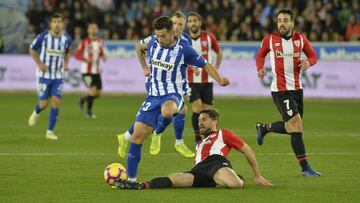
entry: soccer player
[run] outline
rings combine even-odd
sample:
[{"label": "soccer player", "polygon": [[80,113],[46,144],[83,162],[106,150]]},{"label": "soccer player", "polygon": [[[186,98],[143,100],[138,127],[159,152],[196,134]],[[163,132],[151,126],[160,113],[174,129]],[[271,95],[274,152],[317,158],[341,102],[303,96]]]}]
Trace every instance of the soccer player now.
[{"label": "soccer player", "polygon": [[229,84],[229,80],[220,76],[216,69],[201,56],[197,54],[195,50],[186,41],[173,37],[173,23],[169,17],[162,16],[156,19],[153,23],[153,27],[155,31],[156,38],[149,42],[146,47],[149,51],[150,57],[149,94],[138,111],[135,121],[134,132],[131,138],[127,162],[128,182],[135,182],[137,177],[138,165],[141,159],[141,152],[142,144],[147,137],[153,132],[155,128],[162,128],[158,131],[162,131],[168,126],[172,120],[173,115],[177,113],[182,105],[183,101],[183,96],[187,91],[186,69],[188,64],[207,69],[206,70],[221,86],[225,86]]},{"label": "soccer player", "polygon": [[63,87],[63,80],[64,70],[68,70],[68,65],[70,57],[70,48],[72,40],[67,34],[63,33],[63,16],[59,13],[54,13],[50,18],[50,30],[39,34],[30,46],[29,52],[37,65],[37,91],[39,100],[35,108],[28,121],[29,126],[34,126],[39,118],[40,112],[47,107],[49,98],[51,97],[51,108],[48,128],[46,134],[46,138],[52,140],[57,140],[58,138],[53,132],[58,116],[59,110]]},{"label": "soccer player", "polygon": [[[271,92],[273,100],[281,115],[283,120],[267,124],[263,124],[259,122],[256,124],[257,136],[257,141],[259,145],[263,144],[264,138],[268,133],[273,132],[284,134],[289,134],[291,137],[291,145],[302,169],[303,176],[321,176],[321,174],[313,170],[307,162],[304,143],[302,138],[303,124],[302,126],[303,106],[303,93],[301,81],[302,72],[317,62],[317,56],[304,34],[294,31],[294,14],[292,10],[284,9],[278,12],[276,16],[278,32],[266,36],[263,40],[260,48],[256,57],[257,74],[259,78],[263,79],[265,75],[264,64],[266,55],[270,52],[270,59],[273,76],[271,87]],[[302,52],[306,55],[307,59],[302,59]]]},{"label": "soccer player", "polygon": [[[199,116],[199,112],[204,109],[208,109],[212,108],[213,100],[213,80],[207,73],[204,69],[200,69],[196,67],[188,67],[188,77],[189,85],[191,89],[189,100],[192,106],[192,124],[195,136],[196,143],[202,140],[199,130],[198,121]],[[216,59],[215,68],[219,69],[222,59],[222,54],[221,49],[215,37],[211,34],[202,30],[201,29],[202,22],[201,21],[201,17],[198,13],[190,12],[187,17],[188,17],[187,26],[188,30],[192,39],[192,45],[198,53],[202,55],[209,63],[213,63],[213,60],[211,56],[212,49],[216,54]]]},{"label": "soccer player", "polygon": [[195,166],[190,171],[182,173],[173,173],[166,177],[157,177],[148,182],[142,183],[130,183],[123,180],[116,180],[115,185],[121,189],[144,189],[159,188],[182,187],[214,187],[217,185],[222,185],[229,188],[241,188],[244,184],[244,179],[233,170],[230,161],[226,159],[227,156],[232,148],[244,154],[252,170],[255,182],[260,185],[265,186],[272,186],[272,182],[262,177],[260,172],[254,152],[243,140],[230,130],[224,129],[217,130],[217,126],[219,122],[219,113],[213,109],[208,109],[198,112],[200,113],[198,123],[201,134],[206,137],[198,143],[195,160]]},{"label": "soccer player", "polygon": [[[183,106],[177,114],[173,117],[175,137],[175,150],[181,154],[185,157],[190,158],[195,156],[195,153],[190,150],[185,144],[183,138],[183,134],[185,123],[185,116],[187,108],[184,102]],[[191,43],[191,39],[189,35],[183,32],[185,27],[186,18],[183,13],[178,11],[171,15],[171,19],[173,23],[174,36],[182,39]],[[148,91],[149,87],[148,76],[150,73],[150,69],[146,61],[146,51],[141,50],[141,45],[142,43],[144,48],[152,39],[156,37],[155,35],[152,35],[140,41],[140,43],[136,45],[137,54],[145,76],[146,76],[146,90]],[[118,153],[120,157],[125,157],[125,153],[130,140],[130,136],[133,134],[134,128],[133,124],[126,133],[118,135],[118,143],[119,141]],[[161,138],[162,132],[158,129],[163,129],[161,126],[160,128],[156,128],[152,135],[152,139],[150,149],[150,154],[156,155],[160,152],[161,148]]]},{"label": "soccer player", "polygon": [[90,22],[87,29],[88,37],[80,42],[75,54],[75,58],[81,61],[83,61],[81,70],[84,83],[89,89],[89,93],[87,96],[81,97],[79,102],[80,110],[83,110],[84,103],[87,103],[87,117],[90,119],[95,119],[96,117],[92,111],[93,103],[96,98],[100,97],[101,93],[102,85],[101,77],[100,73],[101,71],[99,66],[100,60],[106,61],[106,57],[104,51],[104,44],[102,39],[97,36],[98,30],[98,25],[94,22]]}]

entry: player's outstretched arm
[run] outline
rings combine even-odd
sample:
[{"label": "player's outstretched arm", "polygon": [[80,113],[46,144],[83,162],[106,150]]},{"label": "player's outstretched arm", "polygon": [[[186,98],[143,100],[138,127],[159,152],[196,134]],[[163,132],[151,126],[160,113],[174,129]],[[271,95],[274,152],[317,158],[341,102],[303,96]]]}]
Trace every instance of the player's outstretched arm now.
[{"label": "player's outstretched arm", "polygon": [[142,44],[138,42],[136,44],[136,54],[143,70],[145,76],[149,76],[150,74],[150,69],[147,64],[146,61],[146,57],[147,43]]},{"label": "player's outstretched arm", "polygon": [[265,186],[272,186],[272,185],[271,181],[266,179],[261,176],[260,169],[259,169],[255,155],[252,149],[245,143],[243,147],[238,151],[243,152],[248,162],[251,167],[254,177],[255,182],[260,185]]},{"label": "player's outstretched arm", "polygon": [[39,56],[37,52],[31,48],[30,47],[29,52],[30,54],[40,69],[41,71],[45,72],[46,70],[46,65],[40,61],[40,60]]},{"label": "player's outstretched arm", "polygon": [[204,68],[205,68],[205,69],[210,76],[222,86],[226,86],[230,84],[229,79],[225,77],[221,77],[218,71],[217,70],[212,64],[208,63],[207,63]]}]

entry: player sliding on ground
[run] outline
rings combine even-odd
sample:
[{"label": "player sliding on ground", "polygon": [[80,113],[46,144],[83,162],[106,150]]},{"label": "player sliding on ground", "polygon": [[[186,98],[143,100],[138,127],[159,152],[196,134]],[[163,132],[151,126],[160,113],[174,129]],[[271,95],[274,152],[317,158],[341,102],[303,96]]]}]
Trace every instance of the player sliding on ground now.
[{"label": "player sliding on ground", "polygon": [[270,186],[272,185],[271,181],[262,177],[253,151],[242,139],[232,132],[226,129],[217,130],[217,126],[219,122],[219,113],[215,110],[202,110],[198,120],[200,132],[206,137],[197,145],[195,161],[195,166],[190,171],[182,173],[173,173],[166,177],[157,177],[148,182],[140,183],[134,182],[130,183],[125,180],[116,180],[114,184],[121,189],[144,189],[159,188],[182,187],[214,187],[217,185],[221,185],[230,188],[240,188],[244,186],[244,179],[233,170],[230,161],[225,159],[232,148],[244,154],[252,170],[255,182],[260,185],[265,186]]}]

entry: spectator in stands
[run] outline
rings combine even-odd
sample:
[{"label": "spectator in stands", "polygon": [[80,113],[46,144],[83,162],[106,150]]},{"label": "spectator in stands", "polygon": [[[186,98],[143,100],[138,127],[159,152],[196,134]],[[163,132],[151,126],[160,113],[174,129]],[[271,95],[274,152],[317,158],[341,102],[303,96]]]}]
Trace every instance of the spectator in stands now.
[{"label": "spectator in stands", "polygon": [[[360,19],[360,10],[358,1],[354,0],[333,1],[317,0],[310,1],[302,0],[277,1],[273,0],[245,0],[241,1],[235,0],[213,0],[209,1],[201,0],[195,1],[185,0],[179,1],[157,0],[138,0],[134,1],[126,0],[122,1],[106,0],[79,0],[75,1],[71,0],[64,1],[44,0],[32,0],[27,14],[30,24],[36,25],[35,32],[39,33],[47,29],[47,26],[49,17],[54,10],[61,11],[68,20],[67,32],[74,37],[74,30],[76,26],[80,26],[84,31],[86,22],[91,21],[97,21],[100,26],[99,29],[110,38],[113,32],[118,34],[114,37],[123,40],[134,40],[148,35],[148,29],[144,27],[143,19],[149,22],[162,15],[169,15],[176,10],[180,10],[186,13],[192,11],[200,13],[205,22],[204,26],[218,38],[225,41],[230,40],[234,41],[241,40],[257,40],[274,31],[274,25],[273,20],[275,12],[285,7],[292,8],[296,11],[298,17],[295,22],[299,31],[307,33],[309,38],[321,40],[350,40],[349,35],[355,32],[353,40],[356,40],[356,24],[350,26],[349,21],[355,22],[351,17],[353,14],[357,19],[357,23]],[[245,22],[249,29],[241,29],[241,22]]]},{"label": "spectator in stands", "polygon": [[360,22],[356,17],[355,15],[351,15],[347,28],[346,33],[346,39],[348,40],[355,41],[359,41],[360,39]]}]

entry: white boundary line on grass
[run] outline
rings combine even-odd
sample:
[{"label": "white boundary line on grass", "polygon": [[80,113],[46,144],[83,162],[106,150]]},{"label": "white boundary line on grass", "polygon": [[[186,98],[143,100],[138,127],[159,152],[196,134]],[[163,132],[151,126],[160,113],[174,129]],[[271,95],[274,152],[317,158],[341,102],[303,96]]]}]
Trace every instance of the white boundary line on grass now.
[{"label": "white boundary line on grass", "polygon": [[[14,153],[0,152],[0,156],[112,156],[116,154],[114,153],[71,153],[73,152],[65,153],[36,153]],[[349,156],[360,155],[359,153],[336,152],[329,152],[325,153],[307,153],[307,155],[319,155],[323,156],[334,155]],[[257,153],[256,156],[294,156],[294,154],[292,153]],[[175,155],[179,155],[179,153],[169,152],[171,153],[162,153],[158,156],[168,155],[172,156]],[[151,155],[147,153],[146,153],[142,155],[149,156]]]}]

